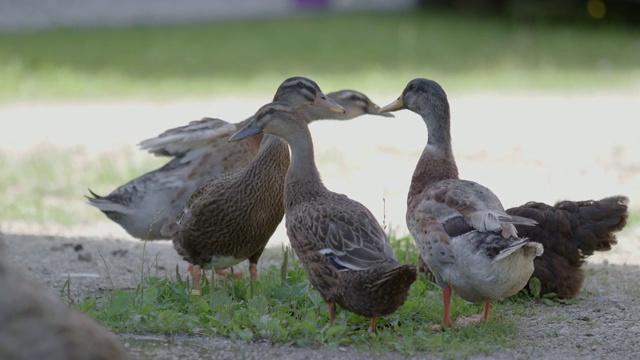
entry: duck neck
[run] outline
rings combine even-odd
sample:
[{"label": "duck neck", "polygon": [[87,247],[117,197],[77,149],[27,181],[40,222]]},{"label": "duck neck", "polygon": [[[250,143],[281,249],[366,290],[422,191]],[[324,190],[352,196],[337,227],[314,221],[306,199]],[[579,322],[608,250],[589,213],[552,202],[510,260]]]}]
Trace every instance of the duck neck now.
[{"label": "duck neck", "polygon": [[451,143],[450,122],[449,111],[444,111],[438,114],[434,112],[428,112],[422,115],[427,126],[428,134],[428,140],[416,167],[413,175],[409,193],[409,199],[421,192],[427,186],[436,182],[447,179],[459,179],[458,171],[453,152]]},{"label": "duck neck", "polygon": [[246,171],[250,173],[266,173],[276,177],[279,177],[284,175],[290,163],[290,158],[288,146],[285,142],[276,136],[270,135],[264,135],[260,148],[254,159],[251,162],[246,168]]},{"label": "duck neck", "polygon": [[286,189],[285,194],[285,206],[292,206],[318,193],[326,190],[323,184],[315,162],[313,144],[310,132],[305,125],[302,131],[287,140],[291,149],[291,163],[286,176],[285,185]]}]

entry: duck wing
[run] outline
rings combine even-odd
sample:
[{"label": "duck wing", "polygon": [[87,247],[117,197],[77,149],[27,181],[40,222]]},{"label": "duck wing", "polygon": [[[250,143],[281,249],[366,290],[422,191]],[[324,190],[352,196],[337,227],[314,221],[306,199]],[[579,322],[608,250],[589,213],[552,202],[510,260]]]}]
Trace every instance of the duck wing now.
[{"label": "duck wing", "polygon": [[[456,217],[460,216],[466,224],[481,232],[501,232],[504,237],[517,236],[515,225],[530,226],[537,224],[534,220],[520,216],[507,214],[500,201],[494,193],[484,186],[471,181],[455,179],[441,181],[432,185],[425,190],[419,209],[424,212],[431,213],[444,224]],[[433,202],[446,206],[436,206],[430,211],[428,207],[433,206]],[[455,220],[459,227],[460,222]]]},{"label": "duck wing", "polygon": [[348,198],[344,195],[336,194],[337,196],[321,205],[315,204],[304,205],[297,211],[287,217],[291,234],[294,239],[303,239],[308,242],[312,251],[318,251],[326,256],[332,264],[340,270],[362,270],[371,268],[383,263],[395,263],[396,259],[385,233],[369,210],[361,204]]},{"label": "duck wing", "polygon": [[[156,137],[151,138],[144,140],[138,144],[141,150],[145,150],[157,156],[184,156],[187,161],[199,156],[203,149],[211,146],[219,142],[226,142],[228,137],[232,135],[237,129],[236,125],[217,118],[204,118],[200,120],[192,121],[186,125],[167,130]],[[198,153],[197,155],[185,156],[193,152]]]}]

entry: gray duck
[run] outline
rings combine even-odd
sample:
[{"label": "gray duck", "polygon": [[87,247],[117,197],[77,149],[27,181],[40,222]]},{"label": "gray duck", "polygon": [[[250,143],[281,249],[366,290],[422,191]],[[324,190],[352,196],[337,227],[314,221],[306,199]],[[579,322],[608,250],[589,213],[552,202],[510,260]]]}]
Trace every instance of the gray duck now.
[{"label": "gray duck", "polygon": [[88,316],[72,310],[58,298],[26,274],[24,270],[11,263],[5,253],[5,242],[0,237],[0,359],[39,359],[62,360],[121,360],[130,359],[117,337]]},{"label": "gray duck", "polygon": [[[117,188],[106,196],[100,196],[89,190],[88,203],[99,209],[110,219],[122,226],[131,236],[144,240],[169,239],[161,233],[162,225],[175,219],[180,213],[195,190],[207,180],[235,169],[246,167],[256,155],[260,146],[261,138],[257,137],[244,142],[228,143],[228,137],[248,123],[249,119],[233,124],[217,118],[205,118],[183,126],[170,129],[156,137],[141,141],[140,147],[155,155],[171,157],[173,159],[160,168],[142,175]],[[324,107],[307,107],[300,110],[308,122],[323,119],[347,120],[366,114],[389,116],[389,114],[380,114],[378,106],[362,93],[352,90],[343,90],[327,94],[327,97],[345,108],[347,112],[333,112]],[[303,84],[304,77],[291,77],[283,83],[294,84]]]},{"label": "gray duck", "polygon": [[331,192],[323,184],[315,163],[312,139],[306,122],[303,117],[287,104],[276,102],[263,106],[248,125],[231,137],[231,142],[262,133],[282,137],[291,147],[291,163],[286,175],[284,204],[287,234],[294,250],[301,261],[310,282],[328,305],[331,325],[335,320],[336,303],[352,312],[370,318],[369,332],[376,332],[376,318],[392,313],[406,301],[411,284],[417,279],[416,266],[399,264],[383,230],[373,215],[366,207],[342,194]]},{"label": "gray duck", "polygon": [[[163,235],[171,237],[176,250],[184,259],[194,266],[190,268],[193,276],[195,293],[199,292],[202,268],[226,269],[246,259],[249,259],[250,279],[257,280],[257,263],[267,243],[284,216],[284,186],[285,176],[290,160],[287,144],[275,136],[263,136],[258,153],[246,167],[223,174],[206,181],[192,194],[177,221],[167,223],[162,229]],[[325,96],[315,82],[305,77],[286,80],[277,90],[274,100],[284,101],[299,110],[307,106],[323,106],[332,111],[345,112],[342,107]]]},{"label": "gray duck", "polygon": [[443,317],[441,326],[437,325],[433,329],[442,329],[453,326],[450,314],[450,300],[452,290],[463,299],[475,303],[484,303],[484,309],[481,315],[457,318],[458,325],[487,320],[491,302],[515,294],[524,287],[533,271],[533,259],[543,253],[542,245],[517,236],[516,226],[534,226],[536,221],[523,217],[507,214],[497,196],[489,188],[474,182],[460,179],[451,144],[449,104],[444,90],[435,81],[424,79],[414,79],[408,83],[401,96],[394,102],[382,108],[382,112],[408,109],[421,115],[428,129],[428,140],[414,172],[408,194],[406,221],[422,258],[434,275],[437,284],[443,288]]},{"label": "gray duck", "polygon": [[[533,201],[505,210],[508,214],[526,217],[534,220],[538,223],[533,226],[515,225],[519,235],[543,244],[544,253],[534,259],[534,270],[531,277],[540,280],[540,295],[554,295],[559,298],[566,299],[575,298],[580,292],[586,276],[582,266],[588,257],[597,252],[607,251],[617,244],[616,233],[626,226],[629,214],[628,209],[629,199],[625,196],[611,196],[603,199],[576,201],[566,200],[560,201],[553,205]],[[417,268],[430,279],[434,276],[421,258]]]}]

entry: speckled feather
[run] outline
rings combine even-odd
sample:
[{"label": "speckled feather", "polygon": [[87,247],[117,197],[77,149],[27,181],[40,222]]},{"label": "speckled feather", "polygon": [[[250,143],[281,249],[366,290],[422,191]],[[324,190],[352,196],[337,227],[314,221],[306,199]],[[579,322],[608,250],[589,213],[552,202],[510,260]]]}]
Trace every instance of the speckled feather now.
[{"label": "speckled feather", "polygon": [[176,249],[188,262],[205,267],[212,261],[212,256],[223,257],[231,256],[240,260],[247,259],[255,263],[284,215],[284,206],[282,202],[284,177],[289,164],[289,153],[287,145],[276,137],[265,137],[261,149],[250,165],[245,168],[207,181],[192,195],[177,223],[168,229]]},{"label": "speckled feather", "polygon": [[[92,193],[94,197],[89,199],[90,204],[102,210],[108,218],[122,225],[125,230],[132,236],[141,239],[153,240],[169,238],[161,233],[162,226],[174,220],[180,213],[190,197],[201,184],[215,176],[226,173],[247,166],[256,154],[260,146],[261,136],[244,142],[230,143],[223,146],[214,146],[198,148],[188,153],[178,155],[160,168],[147,173],[119,187],[107,196],[103,197]],[[188,156],[192,160],[185,160]],[[197,156],[193,155],[197,150]]]},{"label": "speckled feather", "polygon": [[286,178],[284,203],[287,232],[292,246],[302,263],[311,283],[327,302],[335,302],[347,309],[363,316],[372,317],[382,316],[393,312],[406,300],[409,288],[417,276],[415,265],[399,265],[384,232],[371,212],[362,205],[344,195],[331,192],[323,185],[315,163],[311,135],[304,119],[296,114],[286,104],[272,103],[260,109],[267,115],[260,117],[256,116],[255,124],[266,133],[282,136],[290,145],[292,159]]},{"label": "speckled feather", "polygon": [[[298,256],[301,260],[312,284],[319,292],[325,301],[334,301],[351,311],[367,317],[382,316],[393,312],[406,300],[408,287],[415,281],[416,271],[414,265],[399,265],[384,233],[373,215],[362,205],[341,194],[325,192],[294,202],[292,193],[302,193],[295,190],[295,186],[287,186],[287,233]],[[325,249],[329,249],[339,264],[351,270],[342,272],[328,260],[327,256],[320,253]]]}]

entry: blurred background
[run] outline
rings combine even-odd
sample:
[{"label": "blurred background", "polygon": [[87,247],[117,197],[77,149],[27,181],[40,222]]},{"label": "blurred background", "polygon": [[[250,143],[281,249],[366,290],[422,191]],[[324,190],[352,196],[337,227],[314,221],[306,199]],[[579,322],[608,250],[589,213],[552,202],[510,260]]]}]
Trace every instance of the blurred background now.
[{"label": "blurred background", "polygon": [[[553,203],[561,199],[583,200],[623,193],[631,198],[632,216],[627,234],[634,249],[639,249],[640,141],[640,1],[562,0],[451,0],[238,0],[234,1],[204,0],[82,0],[0,0],[0,228],[3,232],[66,236],[87,236],[133,239],[117,225],[84,202],[89,188],[102,195],[168,161],[137,150],[136,144],[165,130],[207,116],[237,122],[249,116],[270,99],[284,78],[300,75],[315,79],[325,92],[351,88],[364,92],[381,106],[396,99],[410,79],[423,76],[438,81],[447,91],[451,105],[454,148],[462,177],[483,183],[494,191],[508,208],[532,200]],[[405,110],[392,119],[368,116],[340,124],[330,121],[311,124],[320,171],[328,187],[362,202],[398,237],[408,234],[404,222],[406,193],[413,169],[426,140],[426,128],[418,116]],[[280,228],[275,243],[288,241]]]}]

